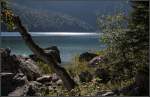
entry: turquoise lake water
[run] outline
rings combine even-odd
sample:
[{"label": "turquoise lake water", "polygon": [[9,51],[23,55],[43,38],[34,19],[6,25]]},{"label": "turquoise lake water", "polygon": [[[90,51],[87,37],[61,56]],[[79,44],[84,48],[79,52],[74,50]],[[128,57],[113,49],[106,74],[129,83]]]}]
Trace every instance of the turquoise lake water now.
[{"label": "turquoise lake water", "polygon": [[[55,45],[56,46],[59,48],[62,61],[63,62],[68,62],[74,57],[72,56],[78,55],[84,52],[92,52],[105,48],[105,46],[100,40],[100,34],[96,33],[61,33],[47,33],[44,32],[40,33],[31,33],[32,36],[34,41],[43,48],[53,46]],[[26,56],[32,53],[25,44],[21,37],[20,37],[18,33],[1,33],[1,47],[4,48],[11,48],[12,53],[14,54]]]}]

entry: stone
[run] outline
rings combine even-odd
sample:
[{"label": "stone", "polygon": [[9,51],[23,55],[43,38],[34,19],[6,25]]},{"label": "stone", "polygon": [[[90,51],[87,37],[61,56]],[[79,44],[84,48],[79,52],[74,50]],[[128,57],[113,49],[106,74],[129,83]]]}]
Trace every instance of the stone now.
[{"label": "stone", "polygon": [[52,73],[52,82],[55,82],[59,80],[60,79],[55,72],[53,75]]},{"label": "stone", "polygon": [[101,95],[103,96],[114,96],[114,93],[110,91],[111,92],[107,92],[104,94]]},{"label": "stone", "polygon": [[116,94],[112,91],[99,91],[101,92],[97,92],[96,95],[97,96],[116,96]]},{"label": "stone", "polygon": [[104,58],[100,56],[97,56],[95,57],[91,60],[90,60],[88,64],[90,65],[88,66],[95,67],[100,63],[104,62]]},{"label": "stone", "polygon": [[90,82],[91,81],[93,77],[91,73],[87,71],[83,72],[82,71],[79,75],[79,78],[81,82]]},{"label": "stone", "polygon": [[[21,73],[16,73],[18,74],[7,74],[6,76],[6,74],[1,77],[1,83],[2,95],[5,96],[11,95],[15,95],[15,93],[18,93],[16,95],[22,95],[24,94],[20,94],[16,91],[18,91],[18,88],[23,89],[25,89],[22,87],[28,83],[27,77]],[[23,91],[22,89],[21,91]]]},{"label": "stone", "polygon": [[16,87],[13,86],[12,82],[12,78],[13,78],[15,74],[14,73],[10,73],[6,74],[8,73],[4,73],[2,74],[1,72],[1,95],[4,96],[8,96],[8,93],[14,90]]},{"label": "stone", "polygon": [[44,83],[51,82],[52,80],[52,76],[48,75],[43,75],[43,76],[36,79],[37,82]]},{"label": "stone", "polygon": [[1,72],[8,72],[13,73],[17,73],[19,68],[19,64],[18,60],[17,60],[15,55],[10,55],[10,53],[11,51],[7,49],[1,48],[0,49],[1,61],[0,59],[1,63]]},{"label": "stone", "polygon": [[24,60],[26,59],[20,58],[19,57],[19,62],[20,62],[19,66],[22,72],[27,76],[28,80],[37,80],[35,79],[41,76],[41,72],[39,68],[36,64],[35,62],[30,59]]},{"label": "stone", "polygon": [[29,84],[29,87],[26,95],[29,96],[41,96],[41,95],[40,91],[42,90],[40,90],[42,86],[42,84],[35,81],[31,81]]},{"label": "stone", "polygon": [[82,62],[86,61],[87,62],[94,58],[95,57],[99,55],[92,53],[86,52],[82,54],[79,56],[79,61]]},{"label": "stone", "polygon": [[35,63],[30,59],[22,56],[11,55],[11,50],[9,49],[0,48],[1,60],[1,74],[0,72],[1,78],[1,95],[4,96],[25,96],[27,91],[28,91],[28,87],[29,81],[27,80],[33,80],[38,77],[42,75],[41,74],[39,69]]},{"label": "stone", "polygon": [[57,82],[56,80],[56,84],[59,86],[63,84],[62,80],[60,78]]},{"label": "stone", "polygon": [[15,73],[19,73],[20,71],[26,75],[28,79],[29,80],[33,80],[38,77],[41,76],[41,72],[39,68],[36,64],[35,62],[28,58],[21,56],[11,55],[10,52],[11,52],[10,50],[1,48],[0,50],[1,58],[1,72],[6,72]]},{"label": "stone", "polygon": [[18,85],[16,86],[21,86],[27,83],[28,83],[27,77],[22,73],[17,73],[12,79],[12,83]]},{"label": "stone", "polygon": [[8,96],[26,96],[29,86],[28,85],[25,85],[18,87],[13,91],[8,94]]},{"label": "stone", "polygon": [[55,89],[51,86],[48,87],[49,91],[51,91]]},{"label": "stone", "polygon": [[29,83],[22,86],[20,86],[14,89],[15,90],[11,92],[7,95],[10,96],[41,96],[40,89],[41,86],[43,86],[39,83],[34,81],[33,81],[29,82]]}]

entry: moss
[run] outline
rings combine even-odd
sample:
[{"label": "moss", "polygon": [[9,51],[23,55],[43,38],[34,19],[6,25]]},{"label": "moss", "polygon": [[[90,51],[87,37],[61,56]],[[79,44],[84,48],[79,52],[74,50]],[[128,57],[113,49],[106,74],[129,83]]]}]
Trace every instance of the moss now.
[{"label": "moss", "polygon": [[79,59],[79,56],[75,56],[72,60],[73,61],[69,64],[65,65],[66,70],[68,71],[70,75],[74,76],[78,76],[81,72],[86,71],[90,71],[88,72],[93,73],[95,70],[95,68],[92,68],[88,66],[88,62],[79,62],[78,57]]},{"label": "moss", "polygon": [[49,68],[48,64],[46,64],[43,62],[39,60],[38,62],[37,60],[37,65],[38,65],[43,74],[50,74],[54,73],[50,67]]},{"label": "moss", "polygon": [[[93,80],[95,80],[94,78],[91,82],[85,83],[79,83],[79,85],[70,91],[68,91],[62,86],[57,86],[54,90],[48,91],[50,92],[46,95],[43,96],[95,96],[98,92],[111,91],[116,89],[120,89],[126,86],[128,86],[133,83],[133,79],[128,80],[126,81],[122,81],[118,83],[111,83],[111,82],[106,84],[98,83],[95,81]],[[124,94],[119,94],[122,95]]]},{"label": "moss", "polygon": [[[72,60],[73,61],[69,64],[65,64],[64,66],[66,70],[67,70],[71,77],[78,80],[74,80],[79,84],[75,88],[70,91],[67,91],[62,85],[58,86],[55,87],[57,88],[50,90],[45,90],[41,91],[43,96],[94,96],[99,92],[103,92],[110,91],[123,88],[124,87],[128,86],[134,82],[134,80],[133,79],[129,79],[121,80],[118,82],[113,82],[109,81],[109,82],[105,84],[103,83],[99,83],[101,79],[96,77],[93,78],[92,81],[85,83],[86,82],[80,83],[78,76],[81,72],[85,71],[89,71],[90,73],[94,75],[95,70],[98,68],[103,68],[109,70],[109,73],[112,73],[113,71],[111,67],[111,65],[103,63],[99,63],[97,67],[93,68],[88,66],[88,62],[79,62],[78,58],[80,57],[76,55]],[[39,61],[37,62],[40,68],[44,74],[49,74],[53,73],[53,72],[48,65],[43,63],[44,62]],[[124,94],[119,94],[122,95]],[[102,53],[101,54],[102,56]]]}]

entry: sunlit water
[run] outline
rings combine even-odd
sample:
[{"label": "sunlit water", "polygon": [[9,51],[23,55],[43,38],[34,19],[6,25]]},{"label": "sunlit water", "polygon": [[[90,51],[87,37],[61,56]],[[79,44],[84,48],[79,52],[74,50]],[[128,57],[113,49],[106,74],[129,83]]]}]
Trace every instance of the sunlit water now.
[{"label": "sunlit water", "polygon": [[[56,33],[50,32],[35,32],[30,34],[32,35],[34,41],[43,48],[47,47],[54,46],[54,45],[58,47],[60,51],[61,58],[63,62],[68,62],[72,60],[73,56],[78,55],[84,52],[94,52],[101,49],[105,48],[104,44],[101,43],[100,38],[100,34],[98,33],[85,33],[65,32],[54,32]],[[28,47],[27,47],[22,39],[19,34],[20,33],[8,33],[4,32],[6,33],[1,33],[1,47],[6,48],[11,48],[13,54],[22,55],[27,56],[32,53]]]}]

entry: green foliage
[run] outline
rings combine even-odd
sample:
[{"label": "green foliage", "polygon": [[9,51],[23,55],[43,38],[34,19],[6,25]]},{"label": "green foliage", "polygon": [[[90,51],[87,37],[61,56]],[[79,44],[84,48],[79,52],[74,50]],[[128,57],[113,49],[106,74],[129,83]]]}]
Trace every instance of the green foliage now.
[{"label": "green foliage", "polygon": [[15,24],[13,19],[13,15],[11,9],[10,10],[7,4],[7,1],[5,0],[1,0],[1,13],[0,18],[1,16],[0,22],[5,24],[8,30],[8,31],[12,31],[15,27]]},{"label": "green foliage", "polygon": [[[78,86],[77,86],[73,89],[71,91],[67,91],[61,84],[61,86],[57,86],[56,84],[56,88],[51,90],[46,91],[48,90],[47,89],[43,90],[41,90],[43,96],[94,96],[99,92],[104,92],[104,93],[108,91],[111,91],[116,89],[120,89],[124,87],[128,86],[134,82],[134,80],[132,79],[126,79],[119,82],[113,82],[109,81],[107,84],[99,83],[100,78],[94,77],[93,77],[92,81],[86,83],[84,82],[81,83],[79,80],[78,75],[83,71],[88,71],[93,74],[96,69],[99,68],[106,68],[110,70],[111,70],[111,66],[110,65],[102,64],[98,64],[98,67],[94,68],[93,67],[89,67],[87,64],[87,62],[79,62],[78,60],[79,56],[75,56],[75,57],[70,64],[66,64],[65,67],[66,69],[75,80],[78,84]],[[100,54],[102,54],[105,52],[101,51],[100,50]],[[42,64],[44,63],[39,63],[43,66]]]},{"label": "green foliage", "polygon": [[49,64],[45,64],[45,63],[41,61],[37,61],[37,65],[38,65],[43,74],[51,74],[55,72],[50,68],[51,67],[47,65]]},{"label": "green foliage", "polygon": [[133,79],[128,80],[119,82],[120,83],[112,83],[110,82],[106,84],[98,83],[97,83],[94,78],[91,82],[85,83],[79,83],[79,85],[75,87],[75,88],[70,91],[68,91],[61,86],[57,86],[56,89],[52,90],[47,93],[45,93],[46,90],[43,91],[43,95],[46,96],[94,96],[99,92],[104,92],[104,93],[108,91],[111,91],[116,89],[120,89],[124,87],[128,86],[133,83]]},{"label": "green foliage", "polygon": [[138,68],[142,68],[146,66],[148,69],[148,63],[149,35],[149,25],[148,20],[149,22],[148,15],[148,2],[144,1],[143,2],[139,2],[133,1],[132,4],[133,10],[130,16],[128,17],[124,17],[126,16],[122,13],[119,13],[113,16],[99,16],[98,19],[98,24],[100,27],[100,29],[103,33],[102,38],[101,36],[102,41],[106,44],[108,48],[107,47],[105,55],[108,59],[109,63],[112,67],[111,68],[115,75],[116,74],[120,74],[116,76],[126,76],[133,77]]},{"label": "green foliage", "polygon": [[127,44],[131,47],[132,47],[131,51],[133,54],[133,58],[135,59],[134,61],[136,62],[137,66],[143,67],[144,66],[148,67],[149,63],[149,2],[147,1],[140,2],[136,1],[138,2],[132,2],[133,11],[132,11],[130,20],[129,21],[129,26],[128,26],[130,30],[130,31],[127,32],[126,37],[132,38],[132,41],[127,41]]},{"label": "green foliage", "polygon": [[74,76],[78,76],[81,72],[86,71],[90,71],[88,72],[93,73],[95,69],[96,68],[92,68],[88,66],[88,62],[79,62],[78,58],[79,60],[79,56],[75,56],[71,63],[66,65],[65,67],[70,74],[70,75]]}]

